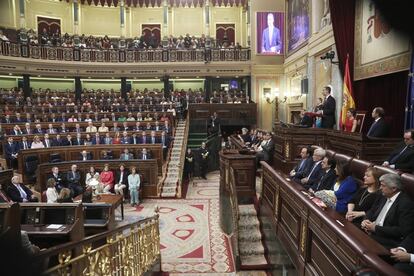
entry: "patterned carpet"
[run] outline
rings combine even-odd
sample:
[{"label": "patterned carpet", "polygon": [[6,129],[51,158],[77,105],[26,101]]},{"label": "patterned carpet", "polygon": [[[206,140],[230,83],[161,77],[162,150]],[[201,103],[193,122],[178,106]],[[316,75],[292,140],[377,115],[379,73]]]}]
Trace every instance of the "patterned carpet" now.
[{"label": "patterned carpet", "polygon": [[154,199],[146,200],[136,209],[128,207],[126,210],[126,217],[130,219],[142,218],[154,214],[154,209],[158,207],[160,215],[161,249],[161,260],[162,271],[169,272],[171,276],[182,275],[235,275],[235,270],[229,240],[221,230],[219,224],[219,206],[218,193],[219,195],[218,173],[208,175],[208,180],[195,180],[190,184],[187,199],[172,199],[164,200]]}]

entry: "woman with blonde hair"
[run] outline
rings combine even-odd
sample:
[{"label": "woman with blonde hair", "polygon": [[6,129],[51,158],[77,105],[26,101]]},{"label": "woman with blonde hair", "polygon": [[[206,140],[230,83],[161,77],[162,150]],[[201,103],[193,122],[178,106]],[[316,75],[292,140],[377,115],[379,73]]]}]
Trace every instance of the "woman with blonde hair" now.
[{"label": "woman with blonde hair", "polygon": [[32,149],[43,148],[45,147],[43,143],[40,139],[38,135],[37,135],[33,137],[35,138],[34,139],[31,145],[31,147]]},{"label": "woman with blonde hair", "polygon": [[47,203],[56,203],[58,199],[59,196],[55,187],[56,186],[56,182],[54,178],[51,178],[47,180],[47,185],[46,183],[47,188],[46,193]]}]

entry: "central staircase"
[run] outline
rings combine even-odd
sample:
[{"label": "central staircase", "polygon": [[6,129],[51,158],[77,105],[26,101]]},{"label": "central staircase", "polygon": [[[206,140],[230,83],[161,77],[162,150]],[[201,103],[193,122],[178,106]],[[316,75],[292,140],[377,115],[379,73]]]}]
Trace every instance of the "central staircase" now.
[{"label": "central staircase", "polygon": [[265,269],[268,267],[268,263],[265,257],[265,250],[262,241],[262,236],[260,228],[260,222],[257,216],[256,210],[253,204],[247,205],[239,205],[239,217],[238,226],[239,232],[238,237],[240,258],[241,264],[241,269],[247,270],[250,269]]},{"label": "central staircase", "polygon": [[162,198],[173,198],[177,197],[179,191],[181,180],[181,176],[185,160],[182,156],[183,150],[186,146],[186,128],[187,120],[180,120],[176,128],[173,142],[170,155],[167,159],[167,163],[166,168],[163,179],[160,181],[162,182],[161,195]]}]

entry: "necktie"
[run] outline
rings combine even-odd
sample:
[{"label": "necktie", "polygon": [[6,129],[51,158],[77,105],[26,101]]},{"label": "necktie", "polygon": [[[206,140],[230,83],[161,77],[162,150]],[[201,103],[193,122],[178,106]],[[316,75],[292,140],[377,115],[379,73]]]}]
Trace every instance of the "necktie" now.
[{"label": "necktie", "polygon": [[27,149],[28,148],[27,143],[28,142],[24,142],[24,149]]},{"label": "necktie", "polygon": [[20,185],[17,185],[17,187],[21,196],[22,199],[26,199],[27,198],[27,194],[26,193]]},{"label": "necktie", "polygon": [[398,159],[404,152],[408,147],[409,146],[405,146],[402,150],[389,161],[390,164],[395,164]]},{"label": "necktie", "polygon": [[302,160],[300,163],[300,164],[297,171],[300,171],[303,166],[303,165],[305,161],[306,160]]},{"label": "necktie", "polygon": [[315,169],[319,163],[315,163],[311,171],[308,176],[309,179]]},{"label": "necktie", "polygon": [[389,206],[392,202],[389,198],[386,203],[384,205],[381,211],[375,221],[375,224],[381,226],[383,225],[385,218],[386,215],[389,209]]},{"label": "necktie", "polygon": [[46,146],[48,149],[49,147],[49,140],[47,139],[45,140]]}]

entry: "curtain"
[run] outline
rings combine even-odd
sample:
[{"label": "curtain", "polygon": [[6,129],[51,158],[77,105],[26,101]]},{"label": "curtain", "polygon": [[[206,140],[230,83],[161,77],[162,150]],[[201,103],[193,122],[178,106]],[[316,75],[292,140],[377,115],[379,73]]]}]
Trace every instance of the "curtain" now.
[{"label": "curtain", "polygon": [[43,31],[43,29],[46,29],[46,32],[50,35],[51,35],[57,31],[59,31],[59,34],[61,34],[61,30],[60,28],[61,24],[60,19],[56,19],[44,17],[37,17],[37,21],[38,35],[40,36]]},{"label": "curtain", "polygon": [[[232,42],[235,43],[235,24],[216,24],[216,40],[221,44],[219,45],[223,44],[224,40],[225,42],[226,40],[229,46]],[[227,40],[225,38],[227,35]]]},{"label": "curtain", "polygon": [[153,33],[154,33],[158,43],[162,42],[161,41],[161,25],[159,24],[142,24],[142,30],[145,34],[145,38],[148,42],[152,32]]},{"label": "curtain", "polygon": [[355,0],[349,0],[345,1],[341,0],[330,0],[329,2],[331,15],[331,19],[337,52],[338,59],[341,72],[344,74],[345,65],[347,54],[349,54],[350,66],[350,72],[351,80],[353,80],[353,76],[354,44],[354,34],[355,12]]}]

